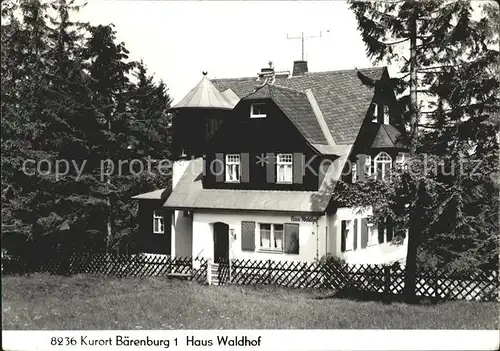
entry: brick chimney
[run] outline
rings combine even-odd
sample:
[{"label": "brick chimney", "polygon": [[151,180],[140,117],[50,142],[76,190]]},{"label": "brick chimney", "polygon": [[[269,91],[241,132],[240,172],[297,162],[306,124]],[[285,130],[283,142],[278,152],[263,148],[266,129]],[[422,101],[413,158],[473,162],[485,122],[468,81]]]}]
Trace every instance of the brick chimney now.
[{"label": "brick chimney", "polygon": [[294,61],[293,71],[292,76],[302,76],[306,73],[308,72],[308,68],[307,61]]},{"label": "brick chimney", "polygon": [[258,74],[259,78],[266,78],[274,76],[275,72],[274,73],[274,68],[270,67],[266,67],[268,68],[262,68],[260,73]]}]

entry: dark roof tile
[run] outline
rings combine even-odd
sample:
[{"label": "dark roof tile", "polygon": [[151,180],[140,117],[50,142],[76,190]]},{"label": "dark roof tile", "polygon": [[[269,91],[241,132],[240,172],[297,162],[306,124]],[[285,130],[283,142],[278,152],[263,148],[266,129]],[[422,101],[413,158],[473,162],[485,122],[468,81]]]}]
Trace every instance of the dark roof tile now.
[{"label": "dark roof tile", "polygon": [[[358,70],[343,70],[341,71],[317,72],[310,72],[302,76],[286,78],[275,78],[275,86],[290,88],[301,91],[311,89],[316,99],[335,142],[339,144],[349,144],[355,140],[373,96],[374,89],[363,84],[357,75]],[[254,77],[235,79],[215,79],[211,82],[221,91],[231,88],[240,98],[250,95],[258,83]],[[373,67],[359,70],[364,75],[373,79],[380,79],[386,67]]]}]

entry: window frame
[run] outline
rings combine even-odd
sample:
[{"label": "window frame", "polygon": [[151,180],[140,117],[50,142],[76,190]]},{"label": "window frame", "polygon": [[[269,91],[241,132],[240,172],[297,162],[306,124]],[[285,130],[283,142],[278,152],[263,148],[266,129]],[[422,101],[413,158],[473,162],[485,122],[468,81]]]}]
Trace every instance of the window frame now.
[{"label": "window frame", "polygon": [[365,171],[367,176],[371,176],[373,173],[373,164],[371,155],[365,155]]},{"label": "window frame", "polygon": [[390,113],[389,106],[385,105],[383,107],[383,124],[385,125],[389,125],[390,123]]},{"label": "window frame", "polygon": [[[158,211],[161,211],[159,210],[153,210],[153,229],[152,227],[153,234],[165,234],[165,214],[157,214]],[[158,221],[158,230],[157,230],[155,225]]]},{"label": "window frame", "polygon": [[367,242],[367,246],[373,246],[378,244],[378,234],[375,230],[375,226],[372,217],[368,217],[367,220],[367,234],[368,238]]},{"label": "window frame", "polygon": [[371,104],[372,114],[372,123],[378,123],[378,104],[374,102]]},{"label": "window frame", "polygon": [[266,103],[252,103],[250,106],[250,118],[265,118],[267,117],[267,113],[262,113],[258,114],[254,113],[254,107],[257,106],[261,105],[262,106],[266,106]]},{"label": "window frame", "polygon": [[[226,183],[240,183],[241,177],[241,158],[240,154],[226,154],[225,157],[225,178],[224,178]],[[233,167],[238,165],[237,170],[237,178],[235,181],[234,179],[230,179],[229,174],[230,174],[229,169]],[[233,157],[238,159],[238,161],[229,161],[230,157]]]},{"label": "window frame", "polygon": [[395,159],[395,165],[396,169],[405,171],[408,170],[408,165],[409,153],[407,152],[399,152]]},{"label": "window frame", "polygon": [[[259,223],[258,232],[259,237],[258,238],[258,251],[263,252],[267,252],[284,253],[285,239],[285,225],[281,223],[269,223],[263,222]],[[262,245],[262,225],[270,225],[269,234],[269,242],[270,246],[266,247]],[[275,232],[281,232],[281,248],[271,247],[271,245],[275,240]],[[282,230],[276,230],[275,226],[281,226]]]},{"label": "window frame", "polygon": [[[289,153],[280,153],[276,154],[276,183],[279,184],[292,184],[293,182],[293,154]],[[280,174],[279,169],[280,171],[280,166],[283,166],[283,170],[284,180],[280,180],[279,178]],[[288,181],[286,178],[287,173],[286,170],[289,166],[290,172],[289,171],[290,178]],[[290,158],[290,161],[286,161],[280,160],[280,157],[285,157],[285,156]]]},{"label": "window frame", "polygon": [[[382,151],[376,155],[373,161],[374,169],[374,174],[378,179],[378,164],[381,164],[382,173],[380,179],[380,180],[384,181],[389,179],[387,179],[387,174],[391,174],[390,173],[392,169],[393,163],[392,157],[387,153],[388,152]],[[388,165],[389,169],[387,171],[386,167]],[[382,160],[381,159],[382,157],[387,158]]]}]

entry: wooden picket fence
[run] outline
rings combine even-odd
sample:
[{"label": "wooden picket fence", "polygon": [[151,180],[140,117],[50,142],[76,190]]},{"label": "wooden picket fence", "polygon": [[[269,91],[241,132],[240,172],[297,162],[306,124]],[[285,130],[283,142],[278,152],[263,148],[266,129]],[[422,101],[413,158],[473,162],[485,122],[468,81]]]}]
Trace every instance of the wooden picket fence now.
[{"label": "wooden picket fence", "polygon": [[155,254],[130,254],[92,253],[76,253],[62,258],[48,258],[30,262],[31,261],[16,259],[2,262],[2,274],[26,274],[38,272],[44,272],[63,275],[84,274],[124,277],[173,277],[202,282],[206,282],[207,261],[205,258],[177,257]]},{"label": "wooden picket fence", "polygon": [[[325,289],[339,291],[353,291],[379,294],[387,297],[401,295],[404,287],[405,268],[398,265],[375,265],[371,264],[351,265],[338,263],[283,261],[268,260],[264,261],[237,259],[218,263],[214,281],[221,285],[227,284],[248,285],[275,285],[289,288],[312,289]],[[166,255],[138,254],[75,253],[66,257],[38,259],[29,261],[17,259],[2,260],[2,274],[27,274],[37,272],[45,272],[62,275],[85,274],[124,277],[161,277],[180,278],[206,284],[209,275],[213,275],[212,266],[205,258],[171,257]],[[441,300],[460,300],[499,301],[499,276],[497,271],[477,272],[459,276],[433,271],[419,271],[416,277],[416,295],[423,297],[428,297]]]},{"label": "wooden picket fence", "polygon": [[[274,285],[291,288],[312,289],[330,289],[338,291],[352,291],[376,293],[388,296],[394,296],[403,294],[405,270],[400,264],[388,265],[362,264],[358,265],[322,263],[316,262],[311,263],[291,261],[260,261],[235,259],[218,265],[220,270],[224,270],[225,274],[219,274],[219,284],[231,284],[246,285],[250,284],[263,285]],[[497,271],[474,273],[460,276],[438,272],[426,271],[418,271],[416,282],[416,295],[442,300],[456,300],[460,299],[484,301],[498,301],[499,295],[499,277]]]}]

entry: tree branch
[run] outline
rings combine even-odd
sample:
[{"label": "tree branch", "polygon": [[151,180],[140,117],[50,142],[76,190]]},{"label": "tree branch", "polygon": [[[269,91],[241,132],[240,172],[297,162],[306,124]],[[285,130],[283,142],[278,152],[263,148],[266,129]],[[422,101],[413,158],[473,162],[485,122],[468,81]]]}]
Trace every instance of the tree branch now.
[{"label": "tree branch", "polygon": [[398,40],[393,42],[381,42],[385,45],[394,45],[399,44],[404,42],[409,41],[409,38],[405,38],[405,39]]}]

